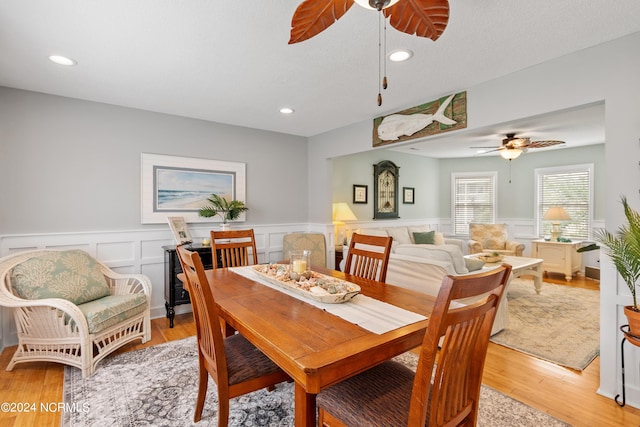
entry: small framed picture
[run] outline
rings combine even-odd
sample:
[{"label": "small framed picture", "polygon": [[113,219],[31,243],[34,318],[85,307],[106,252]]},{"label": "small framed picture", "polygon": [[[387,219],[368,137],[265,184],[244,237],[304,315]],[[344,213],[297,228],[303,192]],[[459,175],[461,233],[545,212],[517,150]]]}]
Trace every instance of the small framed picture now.
[{"label": "small framed picture", "polygon": [[167,219],[171,230],[173,234],[177,244],[193,242],[186,224],[184,217],[168,217]]},{"label": "small framed picture", "polygon": [[353,203],[356,204],[367,204],[368,202],[368,186],[366,185],[359,185],[355,184],[357,185],[353,185]]},{"label": "small framed picture", "polygon": [[414,188],[412,187],[403,187],[403,203],[406,204],[414,204]]}]

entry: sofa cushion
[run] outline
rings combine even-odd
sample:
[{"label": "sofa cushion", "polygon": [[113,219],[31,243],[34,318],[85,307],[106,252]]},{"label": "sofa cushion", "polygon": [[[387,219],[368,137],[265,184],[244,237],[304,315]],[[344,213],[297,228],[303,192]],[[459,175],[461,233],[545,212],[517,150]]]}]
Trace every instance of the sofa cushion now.
[{"label": "sofa cushion", "polygon": [[434,231],[431,231],[427,232],[414,232],[413,235],[414,239],[413,239],[415,244],[435,244],[435,236],[436,232]]},{"label": "sofa cushion", "polygon": [[393,242],[397,242],[399,244],[408,244],[412,243],[408,228],[406,227],[389,227],[384,229],[389,236],[393,237]]},{"label": "sofa cushion", "polygon": [[403,255],[407,255],[443,261],[451,263],[457,274],[463,274],[469,272],[465,264],[463,255],[458,246],[445,244],[440,245],[411,244],[413,245],[400,245],[396,248],[395,253]]},{"label": "sofa cushion", "polygon": [[110,289],[98,262],[83,250],[69,250],[67,251],[49,251],[24,261],[13,268],[12,275],[12,282],[13,288],[19,296],[25,299],[61,298],[78,305],[83,304],[110,295]]},{"label": "sofa cushion", "polygon": [[147,307],[147,299],[145,294],[141,293],[136,294],[114,295],[101,298],[78,306],[84,315],[88,324],[89,332],[93,334],[100,332],[125,320],[145,311]]},{"label": "sofa cushion", "polygon": [[486,262],[476,258],[464,258],[465,262],[465,264],[469,272],[480,270],[484,265],[485,263]]}]

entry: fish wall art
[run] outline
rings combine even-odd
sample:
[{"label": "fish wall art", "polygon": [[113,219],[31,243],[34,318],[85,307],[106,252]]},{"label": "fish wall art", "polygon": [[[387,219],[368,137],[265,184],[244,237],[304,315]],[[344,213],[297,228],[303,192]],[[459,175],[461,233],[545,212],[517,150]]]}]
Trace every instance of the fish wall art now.
[{"label": "fish wall art", "polygon": [[436,100],[389,115],[376,118],[373,123],[373,147],[396,143],[458,129],[466,128],[467,124],[466,107],[466,91],[440,98]]}]

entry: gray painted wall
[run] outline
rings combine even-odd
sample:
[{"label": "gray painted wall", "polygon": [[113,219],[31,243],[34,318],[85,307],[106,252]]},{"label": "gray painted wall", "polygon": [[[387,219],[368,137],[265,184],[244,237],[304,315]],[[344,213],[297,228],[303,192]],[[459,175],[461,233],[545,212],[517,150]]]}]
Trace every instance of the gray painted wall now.
[{"label": "gray painted wall", "polygon": [[[439,213],[440,217],[451,218],[451,173],[458,172],[498,171],[498,177],[497,193],[498,199],[498,218],[534,219],[535,209],[535,180],[534,169],[540,168],[594,163],[594,220],[604,220],[604,188],[606,172],[605,163],[605,144],[599,144],[585,147],[558,150],[536,153],[531,150],[511,162],[511,171],[509,171],[509,162],[497,156],[456,159],[444,159],[440,161],[440,194]],[[508,182],[511,174],[511,183]]]},{"label": "gray painted wall", "polygon": [[[373,164],[383,160],[390,160],[400,167],[400,191],[404,186],[415,188],[415,205],[399,204],[399,211],[401,219],[436,218],[451,218],[451,174],[457,172],[477,172],[498,171],[498,218],[507,219],[534,219],[534,169],[539,168],[594,163],[594,220],[604,220],[605,148],[604,143],[592,146],[535,153],[531,150],[511,163],[511,172],[509,170],[509,162],[496,156],[449,159],[436,159],[388,150],[378,150],[333,158],[333,202],[347,202],[359,220],[371,220],[373,215]],[[352,204],[352,184],[368,185],[369,204]]]},{"label": "gray painted wall", "polygon": [[[385,150],[376,150],[337,158],[333,159],[333,202],[347,202],[356,216],[360,220],[372,220],[374,206],[373,165],[383,160],[392,160],[399,168],[399,214],[402,219],[438,218],[438,185],[439,169],[438,160]],[[368,204],[353,204],[353,184],[368,185]],[[415,187],[415,204],[402,204],[402,187]]]},{"label": "gray painted wall", "polygon": [[301,137],[209,122],[91,102],[0,87],[0,191],[2,195],[0,209],[0,234],[136,229],[141,227],[140,170],[141,153],[150,153],[240,162],[246,163],[248,221],[254,224],[307,222],[307,205],[303,198],[301,203],[283,203],[282,193],[305,194],[307,186],[307,139]]}]

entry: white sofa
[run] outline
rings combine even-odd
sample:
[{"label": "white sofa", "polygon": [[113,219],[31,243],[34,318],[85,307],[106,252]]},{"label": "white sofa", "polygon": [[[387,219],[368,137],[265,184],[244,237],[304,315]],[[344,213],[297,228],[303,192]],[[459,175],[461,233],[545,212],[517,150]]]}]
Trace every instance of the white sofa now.
[{"label": "white sofa", "polygon": [[[457,275],[472,274],[467,266],[473,267],[470,262],[463,257],[464,241],[457,239],[444,239],[441,235],[436,238],[436,244],[414,244],[411,233],[430,231],[427,226],[410,227],[400,227],[362,228],[354,231],[362,234],[391,235],[394,239],[387,272],[386,283],[392,284],[434,296],[438,294],[442,280],[447,275]],[[496,316],[492,330],[492,335],[504,329],[508,322],[508,310],[505,292]],[[486,269],[496,267],[480,267]],[[463,303],[473,301],[459,301]],[[345,245],[345,250],[349,249]]]}]

